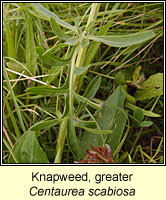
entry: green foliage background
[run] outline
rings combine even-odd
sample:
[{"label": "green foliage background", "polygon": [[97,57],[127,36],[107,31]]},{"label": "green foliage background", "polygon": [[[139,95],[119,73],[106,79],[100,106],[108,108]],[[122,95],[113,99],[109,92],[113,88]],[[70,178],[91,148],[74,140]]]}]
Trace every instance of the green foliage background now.
[{"label": "green foliage background", "polygon": [[[91,146],[106,149],[106,143],[111,149],[111,156],[115,163],[163,163],[163,49],[163,3],[146,3],[141,3],[21,3],[3,3],[3,135],[3,163],[71,163],[85,159],[87,149]],[[107,158],[103,158],[102,163],[106,162]],[[94,162],[89,159],[89,163]]]}]

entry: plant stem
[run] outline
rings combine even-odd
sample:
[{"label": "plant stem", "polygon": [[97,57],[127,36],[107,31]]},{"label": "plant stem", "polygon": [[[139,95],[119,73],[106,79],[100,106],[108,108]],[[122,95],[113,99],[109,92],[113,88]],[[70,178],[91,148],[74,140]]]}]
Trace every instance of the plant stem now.
[{"label": "plant stem", "polygon": [[[67,131],[67,117],[64,117],[64,118],[61,123],[60,126],[58,137],[56,148],[56,163],[60,163],[61,161],[63,150],[65,140]],[[58,151],[59,152],[58,159],[57,157]],[[55,161],[54,162],[55,164]]]},{"label": "plant stem", "polygon": [[[67,125],[67,124],[70,124],[69,127],[70,127],[74,130],[69,130],[67,131],[73,132],[71,135],[71,132],[68,136],[68,139],[73,139],[73,141],[68,141],[69,143],[70,148],[75,145],[79,151],[80,147],[76,145],[78,145],[78,142],[75,133],[73,123],[73,117],[74,113],[73,106],[73,91],[76,91],[76,87],[78,76],[74,75],[74,68],[77,67],[82,67],[88,47],[82,48],[80,50],[80,44],[78,44],[75,48],[74,52],[73,53],[70,69],[69,90],[69,118],[68,123],[66,121],[66,116],[62,121],[60,127],[60,133],[62,130],[67,130]],[[92,6],[88,20],[86,27],[87,28],[90,23],[96,19],[100,7],[100,3],[93,3]],[[64,131],[63,135],[64,133],[63,141],[59,142],[57,147],[56,152],[57,153],[59,148],[61,148],[60,151],[63,152],[63,150],[62,146],[58,146],[61,145],[63,145],[66,133]],[[59,158],[61,161],[62,154],[63,153],[60,153]],[[73,153],[76,153],[74,150],[74,152],[71,150]],[[70,134],[70,138],[69,136]],[[92,30],[92,27],[91,28]],[[81,153],[80,154],[81,156]]]},{"label": "plant stem", "polygon": [[[100,7],[100,3],[93,3],[92,6],[90,14],[88,20],[85,30],[93,20],[94,21],[95,21]],[[76,63],[76,67],[82,67],[84,62],[86,53],[88,48],[88,46],[84,48],[81,48],[78,54],[77,60]],[[78,76],[76,77],[75,75],[74,80],[74,88],[76,91],[76,86],[78,78]],[[91,27],[91,30],[90,28],[89,32],[91,31],[93,27]]]}]

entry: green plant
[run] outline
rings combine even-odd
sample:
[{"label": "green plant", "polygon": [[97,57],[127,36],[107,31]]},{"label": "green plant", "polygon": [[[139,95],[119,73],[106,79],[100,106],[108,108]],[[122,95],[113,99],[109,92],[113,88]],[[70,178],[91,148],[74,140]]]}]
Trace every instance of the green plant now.
[{"label": "green plant", "polygon": [[[4,6],[6,11],[4,15],[4,23],[6,34],[8,48],[8,52],[4,53],[4,77],[6,81],[4,85],[4,107],[5,113],[4,118],[4,125],[7,129],[10,137],[15,144],[11,151],[8,147],[6,139],[4,143],[11,153],[7,162],[42,163],[50,163],[70,162],[82,160],[86,154],[86,150],[90,149],[91,145],[95,148],[99,147],[104,148],[107,143],[110,147],[115,162],[122,162],[124,159],[119,158],[122,147],[130,136],[132,128],[146,127],[152,125],[151,121],[143,120],[144,116],[157,118],[162,116],[152,111],[162,95],[162,74],[158,75],[159,85],[150,84],[151,96],[141,95],[147,91],[146,83],[153,78],[154,74],[146,81],[142,80],[141,68],[128,63],[140,55],[142,51],[147,49],[147,53],[154,43],[162,38],[162,27],[161,29],[162,15],[158,15],[162,4],[136,4],[137,7],[126,5],[124,9],[121,3],[88,3],[82,6],[81,2],[72,4],[77,7],[76,12],[72,8],[68,10],[68,3],[61,4],[57,3],[43,3],[45,4],[33,3],[28,4],[20,3],[6,3]],[[152,22],[147,10],[153,11],[156,5],[157,9],[155,15],[155,22]],[[146,102],[148,108],[140,107],[142,102],[148,99],[156,100],[155,104],[152,102]],[[21,76],[16,81],[17,88],[10,84],[10,79],[16,78],[16,74]],[[137,23],[136,7],[141,14]],[[21,85],[19,79],[24,76],[28,81],[24,80]],[[113,71],[105,67],[109,65],[114,67]],[[14,26],[9,26],[9,21],[13,21]],[[128,17],[127,13],[132,13],[132,18]],[[20,109],[30,112],[30,116]],[[6,72],[8,71],[15,76],[14,78]],[[18,118],[15,116],[14,109],[16,109]],[[122,29],[116,21],[116,19],[122,25]],[[23,29],[19,29],[23,23],[24,25]],[[17,55],[11,55],[14,50]],[[16,133],[16,138],[13,132],[13,127]],[[135,110],[132,117],[131,110]],[[67,13],[70,18],[65,18]],[[11,115],[11,123],[8,115]],[[134,143],[132,149],[134,149],[136,144]],[[134,87],[135,93],[131,92]],[[26,38],[22,42],[21,38]],[[5,96],[10,92],[10,96]],[[153,105],[149,112],[149,107]],[[135,28],[129,29],[130,26]],[[6,42],[3,43],[5,48]],[[26,56],[22,56],[24,52]]]}]

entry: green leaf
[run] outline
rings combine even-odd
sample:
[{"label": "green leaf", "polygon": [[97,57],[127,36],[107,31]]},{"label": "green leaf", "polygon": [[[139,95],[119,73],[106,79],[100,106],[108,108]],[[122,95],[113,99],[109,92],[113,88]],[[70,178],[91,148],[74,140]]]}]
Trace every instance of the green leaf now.
[{"label": "green leaf", "polygon": [[[19,119],[20,127],[25,132],[26,130],[22,116],[22,114],[18,105],[17,99],[14,92],[12,85],[11,87],[11,82],[10,82],[8,74],[6,70],[6,68],[4,62],[3,63],[3,75],[5,79],[7,82],[8,91],[10,91],[10,94],[12,98],[12,100],[14,104],[18,118]],[[18,133],[17,137],[20,137],[20,133]]]},{"label": "green leaf", "polygon": [[69,117],[68,120],[68,126],[67,135],[68,143],[70,147],[70,149],[73,155],[75,160],[79,160],[83,158],[83,154],[82,149],[79,142],[78,138],[77,138],[75,130],[74,125],[73,119]]},{"label": "green leaf", "polygon": [[81,43],[81,48],[85,48],[85,47],[89,46],[89,39],[83,38],[82,42]]},{"label": "green leaf", "polygon": [[[19,163],[49,163],[49,162],[45,153],[40,146],[37,139],[35,135],[35,132],[29,131],[28,131],[22,135],[17,141],[14,146],[12,152],[15,156]],[[12,156],[10,154],[8,161],[10,163],[15,163],[15,162]]]},{"label": "green leaf", "polygon": [[13,62],[6,62],[7,67],[12,70],[17,72],[22,73],[24,70],[24,74],[27,75],[32,75],[32,73],[26,68],[25,64],[20,63],[17,61],[18,62],[11,61]]},{"label": "green leaf", "polygon": [[61,155],[62,149],[61,146],[58,150],[58,152],[56,154],[54,161],[54,163],[61,163]]},{"label": "green leaf", "polygon": [[79,43],[82,39],[82,37],[80,36],[75,36],[77,37],[73,37],[67,40],[65,43],[66,44],[73,46],[74,46]]},{"label": "green leaf", "polygon": [[29,15],[27,15],[26,26],[27,31],[26,38],[26,66],[29,71],[34,75],[36,74],[37,66],[37,61],[36,63],[37,58],[36,47],[34,39],[33,24],[31,19]]},{"label": "green leaf", "polygon": [[155,112],[145,110],[134,105],[128,102],[125,102],[125,107],[126,107],[132,110],[139,109],[141,109],[142,110],[144,115],[150,117],[161,117],[161,115],[154,113]]},{"label": "green leaf", "polygon": [[153,38],[155,35],[156,34],[152,31],[141,31],[143,32],[132,33],[134,34],[122,35],[112,35],[100,36],[96,36],[90,35],[87,37],[91,40],[92,40],[105,43],[106,44],[115,47],[125,47],[141,43]]},{"label": "green leaf", "polygon": [[[42,56],[45,56],[47,53],[51,53],[52,51],[54,51],[54,53],[57,52],[58,50],[61,50],[61,48],[67,47],[66,46],[69,46],[67,44],[61,43],[60,44],[57,44],[52,47],[48,49],[46,51],[43,49],[43,51],[44,53],[42,54]],[[45,52],[44,51],[45,51]]]},{"label": "green leaf", "polygon": [[136,100],[135,97],[134,97],[127,92],[127,85],[123,85],[122,90],[126,96],[126,100],[131,103],[134,104],[136,104]]},{"label": "green leaf", "polygon": [[75,27],[62,20],[56,15],[47,9],[39,3],[32,3],[34,9],[38,12],[47,17],[47,18],[49,21],[50,17],[53,17],[58,24],[71,30],[76,32],[77,30]]},{"label": "green leaf", "polygon": [[[46,62],[51,65],[56,65],[54,64],[59,65],[57,64],[62,63],[64,66],[64,64],[68,64],[70,61],[71,59],[71,55],[70,57],[66,59],[62,58],[60,58],[56,56],[52,53],[50,53],[43,48],[41,47],[37,47],[37,51],[40,57],[40,59]],[[65,46],[64,44],[63,46]]]},{"label": "green leaf", "polygon": [[47,77],[43,77],[43,82],[45,82],[49,84],[50,84],[57,78],[60,73],[62,69],[62,66],[52,66],[51,69],[46,73],[51,75]]},{"label": "green leaf", "polygon": [[59,119],[47,120],[43,120],[39,122],[34,124],[30,129],[32,131],[36,131],[45,130],[50,128],[54,126],[60,122],[62,120],[58,118]]},{"label": "green leaf", "polygon": [[113,151],[117,147],[120,141],[123,131],[126,121],[126,114],[123,108],[125,98],[125,94],[121,91],[121,87],[120,85],[104,103],[103,102],[102,108],[97,111],[94,115],[94,117],[98,126],[100,130],[112,130],[111,134],[109,134],[101,136],[101,134],[96,135],[98,134],[90,133],[89,131],[85,131],[82,138],[81,143],[82,147],[86,152],[86,149],[90,149],[90,145],[95,146],[93,147],[102,146],[104,141],[111,146],[111,151]]},{"label": "green leaf", "polygon": [[77,126],[91,133],[98,134],[109,134],[113,132],[110,130],[100,130],[92,128],[88,128],[84,126],[79,126],[79,125]]},{"label": "green leaf", "polygon": [[[91,100],[95,95],[100,86],[101,80],[101,76],[96,76],[90,83],[87,88],[83,95],[83,97],[89,100]],[[81,111],[85,109],[87,105],[86,102],[83,102],[81,101],[78,106],[76,111],[76,115],[78,115]],[[80,67],[83,68],[85,67]]]},{"label": "green leaf", "polygon": [[100,105],[97,104],[82,96],[77,94],[78,93],[74,93],[74,97],[77,98],[75,99],[79,101],[77,102],[81,102],[90,106],[93,108],[98,109],[100,108]]},{"label": "green leaf", "polygon": [[5,26],[6,31],[5,29],[7,41],[8,47],[8,56],[14,58],[16,57],[15,54],[14,41],[12,35],[11,30],[5,18],[3,16],[3,22]]},{"label": "green leaf", "polygon": [[139,66],[135,68],[133,75],[133,81],[136,82],[140,75],[141,67],[142,66]]},{"label": "green leaf", "polygon": [[58,136],[56,148],[56,156],[54,162],[55,163],[60,163],[61,161],[62,156],[63,152],[63,150],[64,146],[67,133],[67,121],[68,121],[67,117],[64,117],[62,120],[61,124],[60,125]]},{"label": "green leaf", "polygon": [[163,73],[159,73],[155,74],[149,77],[142,85],[140,90],[137,90],[136,95],[135,95],[137,100],[141,100],[140,101],[153,98],[153,97],[160,96],[163,94]]},{"label": "green leaf", "polygon": [[152,125],[154,123],[150,121],[143,121],[139,123],[139,126],[142,127],[148,127]]},{"label": "green leaf", "polygon": [[71,37],[67,35],[66,35],[64,31],[62,31],[62,28],[61,30],[57,23],[55,19],[51,16],[50,19],[51,27],[53,31],[55,34],[56,35],[61,39],[66,40],[67,40]]},{"label": "green leaf", "polygon": [[64,95],[68,94],[68,89],[64,90],[61,88],[50,88],[46,86],[37,86],[39,87],[35,87],[27,88],[26,91],[27,93],[39,95],[52,97],[60,95]]},{"label": "green leaf", "polygon": [[[63,95],[68,96],[69,86],[69,73],[68,71],[68,75],[65,82],[63,86],[58,88],[51,88],[46,86],[42,86],[27,88],[26,91],[28,93],[40,95],[54,97],[54,96]],[[70,68],[67,70],[70,71]]]},{"label": "green leaf", "polygon": [[74,124],[74,126],[80,127],[84,127],[82,126],[89,128],[96,128],[96,123],[93,121],[86,121],[74,118],[73,120]]},{"label": "green leaf", "polygon": [[76,67],[74,71],[75,76],[76,75],[80,75],[83,74],[86,70],[90,68],[90,65],[83,67]]},{"label": "green leaf", "polygon": [[133,115],[137,120],[141,122],[144,118],[144,114],[142,110],[139,108],[137,109],[135,109]]},{"label": "green leaf", "polygon": [[120,71],[115,75],[115,79],[114,82],[115,88],[119,86],[120,85],[124,85],[125,83],[125,78],[124,74]]},{"label": "green leaf", "polygon": [[[88,51],[86,55],[86,59],[84,59],[83,67],[84,66],[88,66],[91,62],[95,55],[101,43],[102,42],[99,42],[93,41],[88,49]],[[106,34],[106,33],[109,29],[111,25],[113,22],[113,20],[112,20],[107,23],[99,30],[98,35],[101,35],[99,36]],[[86,72],[85,70],[84,74],[82,74],[78,83],[77,90],[79,92],[82,86],[84,77],[85,77]]]}]

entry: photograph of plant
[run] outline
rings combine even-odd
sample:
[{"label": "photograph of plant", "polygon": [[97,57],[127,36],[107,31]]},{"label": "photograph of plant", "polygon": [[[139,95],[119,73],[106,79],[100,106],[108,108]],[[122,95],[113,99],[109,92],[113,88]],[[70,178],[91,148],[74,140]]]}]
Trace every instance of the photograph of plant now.
[{"label": "photograph of plant", "polygon": [[23,163],[27,164],[32,163],[36,164],[41,163],[47,164],[62,163],[66,164],[93,163],[130,164],[162,164],[164,159],[164,143],[163,80],[164,65],[163,2],[130,2],[125,3],[117,2],[88,3],[83,2],[61,3],[37,3],[3,3],[3,27],[2,31],[3,41],[3,101],[2,112],[3,116],[2,155],[2,164]]}]

